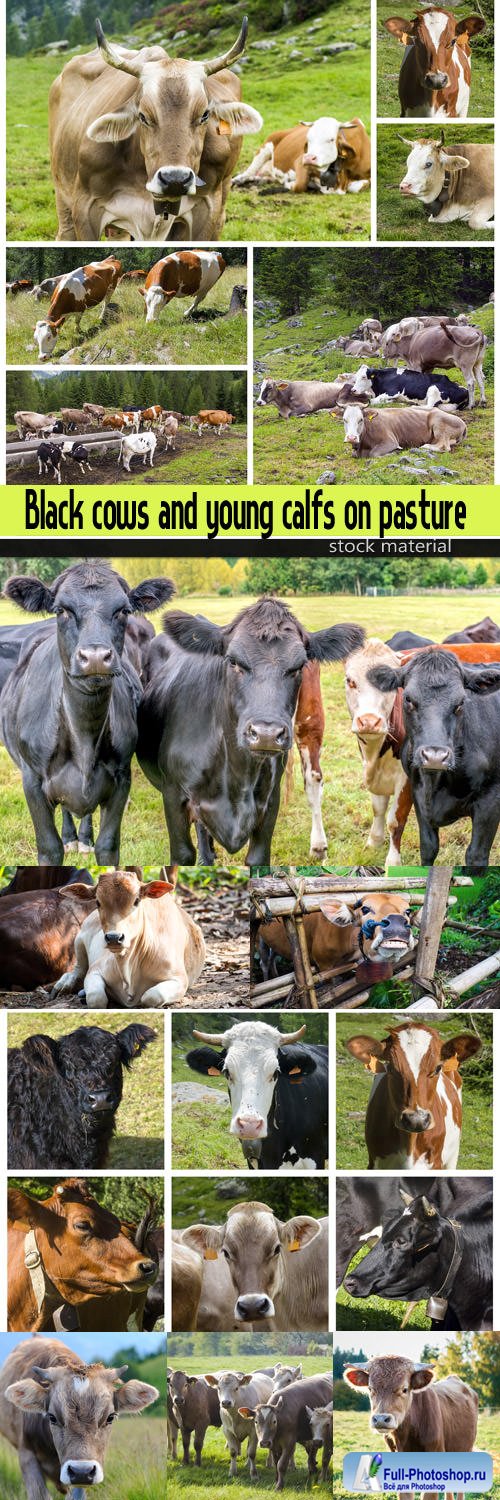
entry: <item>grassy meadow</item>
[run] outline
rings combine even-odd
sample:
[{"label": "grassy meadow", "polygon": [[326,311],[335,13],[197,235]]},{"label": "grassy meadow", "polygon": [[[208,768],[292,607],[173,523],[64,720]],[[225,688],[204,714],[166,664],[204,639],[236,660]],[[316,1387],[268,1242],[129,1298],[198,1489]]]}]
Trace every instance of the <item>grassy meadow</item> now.
[{"label": "grassy meadow", "polygon": [[[342,1467],[344,1457],[350,1452],[369,1451],[373,1452],[376,1446],[376,1439],[369,1426],[369,1411],[342,1410],[336,1414],[334,1427],[333,1478],[333,1495],[344,1500],[346,1493],[343,1486]],[[493,1457],[494,1471],[493,1488],[487,1493],[495,1500],[500,1500],[500,1429],[499,1412],[486,1410],[480,1412],[475,1450],[491,1453]]]},{"label": "grassy meadow", "polygon": [[[339,484],[395,485],[399,482],[421,484],[423,475],[439,484],[486,484],[494,482],[494,410],[493,367],[494,311],[492,303],[473,310],[473,320],[485,333],[489,341],[484,360],[487,406],[461,412],[467,424],[467,433],[462,443],[450,453],[431,453],[422,449],[397,451],[382,457],[357,458],[344,440],[343,418],[324,410],[300,419],[283,419],[275,406],[254,407],[254,479],[257,484],[316,483],[324,469],[333,469]],[[267,317],[259,312],[255,316],[255,354],[259,362],[258,390],[263,378],[283,380],[304,379],[333,379],[342,372],[355,373],[364,361],[341,350],[317,346],[352,331],[355,321],[352,314],[330,312],[310,303],[301,315],[301,326],[290,329],[287,318],[277,319],[269,328]],[[449,377],[465,384],[460,372],[448,370]],[[379,361],[375,356],[372,361],[378,368]]]},{"label": "grassy meadow", "polygon": [[[384,20],[396,13],[390,0],[378,0],[377,9],[377,117],[397,119],[401,116],[398,89],[398,79],[405,47],[385,29]],[[488,31],[471,40],[471,86],[468,119],[486,119],[494,117],[494,68],[493,57],[489,55],[493,20],[493,6],[486,0],[479,14],[487,19]],[[404,6],[398,14],[411,17],[415,12]]]},{"label": "grassy meadow", "polygon": [[[113,294],[113,309],[100,324],[100,306],[85,313],[79,333],[73,317],[64,324],[48,364],[80,365],[99,364],[146,366],[192,365],[196,366],[241,365],[247,360],[246,314],[241,312],[230,318],[226,317],[234,285],[246,285],[247,274],[245,266],[228,266],[220,279],[208,294],[195,317],[186,318],[185,313],[192,299],[178,296],[152,323],[146,323],[143,299],[133,282],[121,282]],[[7,364],[14,365],[39,365],[39,350],[32,336],[36,321],[47,316],[48,302],[38,303],[26,294],[7,298]],[[159,259],[164,250],[146,251],[145,260],[148,269]],[[75,266],[78,261],[78,252],[75,247]]]},{"label": "grassy meadow", "polygon": [[[105,1463],[105,1480],[103,1491],[106,1500],[165,1500],[166,1441],[165,1422],[149,1415],[147,1411],[136,1416],[123,1416],[112,1433]],[[13,1448],[0,1437],[0,1500],[26,1500],[26,1489],[21,1476],[18,1459]],[[49,1494],[56,1497],[56,1490],[50,1485]],[[145,1372],[143,1378],[149,1380],[149,1375]]]},{"label": "grassy meadow", "polygon": [[[264,123],[260,134],[244,137],[237,170],[247,166],[270,132],[330,113],[343,121],[359,115],[368,125],[370,113],[370,10],[366,0],[361,7],[355,0],[347,0],[312,21],[284,27],[268,36],[270,50],[253,49],[252,43],[262,38],[250,12],[249,44],[242,70],[242,97],[262,114]],[[50,85],[63,68],[63,58],[29,56],[8,58],[7,105],[7,197],[8,237],[13,240],[53,240],[58,229],[50,170],[47,134],[47,102]],[[348,196],[281,193],[274,197],[246,188],[231,191],[222,239],[233,241],[247,240],[250,222],[254,240],[368,238],[370,226],[369,193]],[[166,32],[166,12],[133,27],[138,46],[146,45],[154,35],[174,56],[182,53],[182,43],[173,44]],[[234,42],[239,19],[231,19],[229,6],[224,24],[217,30],[217,51]],[[356,48],[330,57],[323,48],[344,41]],[[206,40],[197,42],[199,56],[207,55]]]},{"label": "grassy meadow", "polygon": [[[366,842],[371,823],[371,801],[362,787],[361,762],[345,705],[343,668],[340,664],[322,667],[322,690],[327,721],[322,761],[324,778],[323,817],[329,843],[329,861],[339,866],[374,862]],[[445,591],[427,595],[362,598],[346,595],[294,597],[293,609],[303,624],[312,630],[351,619],[364,626],[368,634],[386,639],[396,630],[409,624],[417,632],[438,639],[489,613],[498,617],[498,597],[476,591],[472,594]],[[167,837],[161,798],[134,761],[131,794],[122,825],[121,864],[155,864],[167,861]],[[20,774],[4,748],[0,748],[0,854],[7,863],[31,864],[35,862],[34,832],[24,799]],[[273,843],[273,864],[309,865],[310,816],[303,789],[298,756],[295,752],[293,784],[288,802],[282,800]],[[191,595],[182,598],[184,610],[204,614],[220,625],[228,622],[253,599]],[[440,863],[462,865],[470,833],[470,821],[461,821],[441,832]],[[417,823],[412,810],[403,839],[403,862],[408,865],[420,863]],[[0,625],[22,622],[23,618],[11,602],[0,598]],[[500,864],[500,834],[492,849],[491,864]],[[162,611],[152,618],[157,630],[161,628]],[[223,850],[217,849],[217,863],[227,863]],[[75,863],[94,863],[94,855],[88,861],[73,855]],[[242,863],[243,851],[229,862]],[[381,850],[376,859],[383,864],[385,850]]]},{"label": "grassy meadow", "polygon": [[[145,1020],[157,1032],[157,1041],[149,1044],[128,1070],[124,1068],[123,1095],[116,1117],[116,1129],[111,1141],[107,1165],[109,1169],[144,1170],[163,1170],[164,1156],[164,1073],[163,1061],[164,1018],[161,1014]],[[8,1021],[8,1047],[19,1047],[29,1036],[43,1032],[56,1040],[67,1035],[77,1028],[97,1025],[114,1034],[123,1030],[127,1025],[145,1021],[144,1012],[114,1013],[107,1010],[102,1020],[86,1013],[65,1015],[52,1012],[34,1015],[29,1013],[10,1015]]]},{"label": "grassy meadow", "polygon": [[[402,142],[396,127],[381,125],[377,132],[377,234],[379,240],[399,242],[424,240],[428,243],[443,241],[460,242],[493,241],[493,222],[483,230],[473,229],[465,222],[440,223],[430,216],[430,209],[417,198],[406,198],[399,190],[399,185],[406,173],[406,165],[410,147]],[[466,154],[467,144],[493,144],[494,134],[492,126],[465,126],[461,123],[445,131],[445,147],[451,153]],[[421,136],[423,127],[414,125],[411,120],[402,130],[408,139],[417,142]],[[441,139],[441,127],[425,123],[425,140]]]},{"label": "grassy meadow", "polygon": [[[338,1014],[336,1032],[336,1167],[345,1170],[366,1170],[368,1165],[364,1131],[364,1120],[373,1078],[346,1048],[347,1039],[360,1033],[359,1021]],[[490,1067],[489,1087],[484,1087],[482,1077],[474,1074],[474,1060],[463,1064],[463,1121],[461,1146],[458,1166],[460,1170],[480,1171],[492,1169],[492,1061],[491,1052],[492,1018],[483,1014],[476,1022],[491,1060]],[[380,1039],[387,1035],[389,1026],[396,1026],[404,1017],[384,1015],[370,1015],[367,1031],[370,1036]],[[465,1028],[454,1018],[442,1019],[440,1015],[438,1023],[439,1035],[444,1039],[455,1036]],[[431,1016],[431,1025],[437,1024]]]}]

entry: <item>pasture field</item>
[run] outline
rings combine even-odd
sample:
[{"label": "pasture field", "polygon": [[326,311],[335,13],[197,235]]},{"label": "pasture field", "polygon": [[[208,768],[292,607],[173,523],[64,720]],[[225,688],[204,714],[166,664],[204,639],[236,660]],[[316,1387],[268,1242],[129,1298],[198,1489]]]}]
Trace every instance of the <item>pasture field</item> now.
[{"label": "pasture field", "polygon": [[[244,138],[237,170],[247,166],[270,132],[330,113],[345,121],[356,115],[370,122],[370,12],[366,0],[361,6],[354,0],[345,0],[340,11],[336,5],[321,16],[268,34],[266,51],[251,46],[262,39],[250,6],[249,46],[242,69],[243,99],[261,112],[264,121],[261,133]],[[62,59],[30,56],[8,58],[7,183],[8,237],[13,240],[54,240],[57,229],[47,138],[47,102],[50,85],[62,69]],[[250,221],[255,240],[370,238],[369,192],[347,196],[279,193],[276,197],[248,188],[231,191],[223,239],[234,242],[248,239]],[[164,13],[133,28],[138,47],[147,44],[153,36],[176,56],[183,50],[167,36]],[[227,7],[224,25],[217,29],[217,51],[234,42],[241,15],[231,17],[232,7]],[[189,56],[207,56],[206,38],[201,38],[189,48]],[[354,44],[354,49],[331,56],[323,49],[342,42]]]},{"label": "pasture field", "polygon": [[163,1170],[164,1156],[163,1052],[164,1020],[162,1015],[146,1018],[144,1012],[114,1013],[107,1011],[103,1020],[87,1013],[67,1015],[56,1013],[21,1014],[8,1016],[8,1047],[19,1047],[29,1036],[43,1032],[56,1040],[73,1032],[77,1027],[99,1025],[112,1033],[122,1031],[127,1025],[146,1020],[146,1025],[152,1025],[157,1034],[157,1041],[150,1043],[133,1063],[130,1070],[123,1069],[123,1097],[116,1116],[116,1129],[111,1141],[107,1166],[111,1169],[136,1169]]},{"label": "pasture field", "polygon": [[[336,1414],[334,1426],[333,1477],[333,1495],[345,1500],[345,1492],[342,1479],[342,1465],[344,1456],[351,1451],[375,1451],[376,1445],[375,1436],[369,1426],[369,1411],[341,1410]],[[495,1500],[500,1500],[500,1424],[498,1411],[485,1410],[480,1412],[475,1450],[488,1452],[493,1455],[494,1477],[492,1489],[487,1493]]]},{"label": "pasture field", "polygon": [[[400,104],[398,90],[398,78],[404,54],[404,46],[386,30],[384,24],[385,19],[395,14],[390,0],[378,0],[377,9],[377,117],[382,118],[398,119],[400,115]],[[483,119],[494,118],[494,66],[491,40],[493,25],[493,5],[490,0],[485,0],[480,13],[487,21],[487,30],[471,41],[471,86],[468,119]],[[410,16],[415,13],[410,9],[402,7],[402,16]]]},{"label": "pasture field", "polygon": [[[337,1015],[336,1040],[336,1165],[339,1169],[366,1170],[368,1165],[364,1131],[364,1121],[372,1082],[372,1078],[347,1050],[345,1044],[349,1037],[359,1034],[359,1022]],[[458,1166],[460,1170],[480,1171],[492,1169],[492,1055],[491,1051],[492,1017],[482,1015],[476,1023],[483,1039],[483,1055],[490,1058],[490,1067],[485,1088],[482,1074],[475,1074],[474,1059],[463,1065],[463,1116],[462,1139]],[[387,1035],[388,1028],[399,1024],[405,1017],[386,1013],[382,1015],[370,1015],[368,1034],[380,1040]],[[440,1016],[436,1024],[442,1039],[456,1035],[465,1028],[454,1018],[444,1019]],[[432,1015],[428,1024],[436,1025]]]},{"label": "pasture field", "polygon": [[[371,801],[362,787],[361,762],[345,705],[343,667],[339,665],[322,667],[322,688],[326,717],[326,731],[322,762],[324,778],[323,816],[329,844],[328,864],[344,866],[374,862],[366,842],[371,822]],[[312,630],[351,619],[364,626],[368,634],[386,639],[397,629],[410,625],[415,631],[438,639],[487,614],[498,615],[497,596],[476,590],[472,593],[445,591],[429,594],[370,598],[345,595],[294,597],[293,608],[300,621]],[[121,860],[123,864],[159,864],[167,857],[167,838],[161,799],[134,761],[131,793],[122,828]],[[4,859],[13,864],[35,863],[34,832],[23,794],[20,774],[3,747],[0,751],[0,847]],[[310,816],[303,789],[299,760],[295,753],[293,784],[288,803],[282,800],[273,843],[273,864],[309,866]],[[184,610],[204,614],[220,625],[228,622],[253,599],[191,595],[182,598]],[[463,865],[471,824],[465,820],[442,831],[439,863]],[[403,839],[403,858],[405,865],[419,865],[419,843],[415,815],[412,810]],[[9,601],[0,599],[0,625],[18,623],[27,619]],[[500,834],[493,844],[491,864],[500,864]],[[217,863],[228,863],[223,850],[217,848]],[[95,859],[72,856],[77,864],[93,863]],[[159,631],[163,610],[151,617]],[[234,865],[242,862],[244,851],[229,860]],[[155,560],[155,572],[161,573],[163,565],[161,559]],[[384,849],[376,857],[383,865]],[[168,558],[164,565],[168,575]]]},{"label": "pasture field", "polygon": [[[106,1500],[164,1500],[165,1492],[166,1445],[166,1423],[144,1412],[138,1417],[123,1416],[111,1437],[105,1463],[105,1481],[104,1488]],[[14,1449],[0,1437],[0,1500],[26,1500],[26,1489],[21,1477],[18,1460]],[[56,1496],[56,1490],[49,1485],[50,1496]],[[150,1378],[145,1372],[143,1379]]]},{"label": "pasture field", "polygon": [[[214,430],[202,431],[201,436],[180,426],[175,438],[175,448],[166,448],[164,439],[159,436],[153,459],[153,467],[143,464],[141,457],[132,457],[129,475],[118,461],[119,445],[114,443],[109,449],[90,448],[91,470],[81,474],[75,463],[70,465],[71,475],[63,464],[66,479],[70,478],[73,484],[78,474],[78,485],[121,484],[131,485],[175,483],[192,485],[194,473],[198,485],[247,483],[247,429],[241,424],[233,424],[225,428],[219,438]],[[8,463],[6,474],[7,484],[24,485],[38,477],[38,463],[35,448],[20,457],[19,463]],[[11,428],[6,436],[17,440],[17,432]],[[80,433],[77,438],[85,443],[85,433]]]},{"label": "pasture field", "polygon": [[[53,352],[46,364],[82,365],[99,364],[146,366],[194,365],[198,366],[241,365],[246,361],[246,315],[242,312],[226,317],[234,285],[246,285],[247,273],[244,266],[228,266],[220,279],[207,295],[195,317],[186,318],[185,313],[193,298],[176,297],[153,323],[146,323],[143,299],[135,285],[129,282],[119,284],[112,298],[113,308],[100,323],[101,305],[85,314],[78,334],[75,318],[69,318],[59,335]],[[7,365],[39,365],[39,349],[32,336],[36,321],[47,316],[48,300],[39,303],[29,296],[21,294],[6,299],[7,325]],[[153,265],[163,252],[146,251],[146,266]],[[74,265],[80,260],[75,246]]]},{"label": "pasture field", "polygon": [[[431,453],[422,449],[397,451],[382,457],[356,458],[346,442],[342,417],[324,410],[299,419],[283,419],[275,406],[254,407],[254,479],[257,484],[316,483],[325,469],[333,469],[339,484],[395,485],[399,483],[421,485],[423,477],[439,485],[493,483],[494,436],[493,361],[494,313],[492,303],[474,310],[473,320],[485,333],[489,341],[484,360],[487,406],[461,412],[467,424],[467,433],[462,443],[450,453]],[[255,318],[255,352],[258,362],[258,390],[264,378],[283,380],[304,379],[333,379],[342,372],[355,373],[366,360],[326,346],[326,342],[350,332],[354,325],[354,316],[348,313],[320,313],[317,306],[311,305],[301,315],[301,327],[290,329],[287,318],[279,319],[268,329],[267,318],[258,312]],[[461,373],[450,369],[447,374],[464,384]],[[374,355],[370,361],[378,368],[380,363]]]},{"label": "pasture field", "polygon": [[[230,1494],[232,1500],[249,1500],[250,1487],[252,1498],[275,1494],[274,1470],[267,1468],[267,1450],[258,1447],[256,1459],[259,1478],[250,1485],[245,1457],[238,1459],[238,1475],[236,1479],[229,1480],[228,1452],[221,1429],[208,1427],[205,1439],[200,1470],[195,1468],[193,1462],[188,1469],[180,1461],[168,1463],[168,1497],[180,1497],[184,1500],[204,1499],[207,1494],[218,1496],[221,1492]],[[233,1360],[222,1353],[208,1355],[206,1360],[198,1353],[184,1355],[181,1344],[177,1354],[177,1335],[170,1335],[167,1342],[167,1361],[174,1368],[182,1368],[187,1374],[198,1374],[221,1368],[235,1367],[243,1372],[251,1371],[261,1363],[265,1366],[277,1357],[271,1348],[260,1356],[235,1353]],[[304,1449],[298,1444],[295,1453],[296,1470],[288,1470],[285,1481],[285,1489],[293,1494],[311,1493],[307,1488],[307,1457]],[[304,1377],[320,1372],[329,1373],[331,1368],[331,1357],[325,1358],[319,1354],[302,1356],[280,1352],[279,1357],[284,1363],[302,1363]],[[317,1482],[313,1491],[320,1496],[330,1494],[330,1488]],[[204,1335],[197,1335],[196,1344],[200,1343]],[[246,1454],[246,1442],[242,1450]]]},{"label": "pasture field", "polygon": [[[406,173],[406,163],[410,148],[401,141],[399,131],[395,126],[381,126],[377,129],[377,233],[379,240],[399,242],[424,240],[428,243],[443,241],[493,241],[493,224],[481,230],[471,228],[468,223],[461,221],[442,224],[430,217],[430,209],[417,198],[407,198],[399,190],[399,185]],[[493,144],[494,137],[493,126],[467,126],[461,125],[445,132],[445,147],[451,153],[466,154],[467,144]],[[402,132],[410,140],[418,141],[422,131],[421,125],[415,128],[412,121],[408,121]],[[425,124],[425,140],[440,139],[440,127]]]}]

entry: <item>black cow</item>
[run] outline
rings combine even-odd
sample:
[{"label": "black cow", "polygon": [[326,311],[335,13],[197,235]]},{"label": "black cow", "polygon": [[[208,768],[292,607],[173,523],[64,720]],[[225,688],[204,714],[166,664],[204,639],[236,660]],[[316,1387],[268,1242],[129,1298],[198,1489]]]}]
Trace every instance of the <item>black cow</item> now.
[{"label": "black cow", "polygon": [[16,576],[7,581],[4,594],[30,613],[45,611],[56,615],[57,634],[32,641],[9,676],[0,698],[0,715],[4,744],[22,773],[24,791],[35,829],[39,864],[61,864],[65,848],[54,823],[57,804],[64,805],[73,816],[87,817],[100,807],[100,829],[96,844],[96,860],[99,865],[119,865],[121,822],[131,784],[131,761],[137,738],[137,712],[142,686],[124,651],[126,624],[130,613],[155,610],[173,594],[173,584],[167,578],[149,579],[132,589],[121,576],[102,563],[84,562],[67,567],[50,586],[31,576]]},{"label": "black cow", "polygon": [[455,1216],[458,1207],[476,1199],[477,1189],[474,1180],[466,1177],[443,1176],[439,1177],[412,1175],[393,1177],[355,1177],[338,1179],[336,1191],[336,1285],[340,1285],[353,1256],[363,1243],[372,1237],[378,1238],[386,1221],[401,1211],[401,1189],[412,1195],[425,1194],[441,1213]]},{"label": "black cow", "polygon": [[303,668],[309,660],[330,661],[342,659],[363,642],[365,632],[356,625],[337,625],[309,634],[284,603],[274,598],[263,598],[240,613],[232,623],[224,627],[179,611],[165,617],[164,628],[179,649],[169,655],[163,671],[155,674],[145,692],[139,711],[138,757],[145,774],[162,793],[170,843],[170,862],[191,865],[197,858],[190,831],[192,820],[198,820],[209,833],[204,840],[204,860],[210,860],[209,837],[215,839],[229,852],[234,854],[249,842],[246,858],[249,865],[270,866],[272,837],[279,807],[281,779],[293,738],[293,720]]},{"label": "black cow", "polygon": [[402,630],[397,632],[385,643],[395,652],[414,649],[424,646],[436,644],[431,638],[419,635],[410,630]]},{"label": "black cow", "polygon": [[445,375],[433,374],[423,374],[418,371],[407,369],[401,371],[391,368],[366,367],[366,379],[370,388],[363,393],[378,397],[384,394],[393,398],[405,396],[409,401],[425,402],[428,390],[432,386],[438,387],[442,400],[455,404],[459,410],[468,406],[468,390]]},{"label": "black cow", "polygon": [[88,447],[83,442],[75,442],[71,443],[65,443],[62,448],[63,458],[76,462],[82,473],[85,473],[85,468],[91,473],[91,466],[89,460],[90,456]]},{"label": "black cow", "polygon": [[468,866],[486,867],[500,820],[500,761],[498,753],[500,734],[500,666],[468,666],[449,653],[435,649],[415,656],[400,669],[383,666],[372,668],[368,674],[368,679],[385,692],[403,688],[403,713],[406,735],[401,754],[402,765],[409,778],[419,827],[421,864],[433,865],[439,850],[439,829],[463,817],[472,818],[472,836],[464,859]]},{"label": "black cow", "polygon": [[57,483],[61,484],[61,464],[63,455],[61,446],[48,440],[44,440],[39,445],[36,451],[38,462],[39,477],[46,476],[50,478],[57,476]]},{"label": "black cow", "polygon": [[157,1040],[157,1033],[147,1025],[131,1024],[115,1034],[98,1026],[81,1027],[58,1040],[46,1034],[33,1034],[21,1046],[8,1050],[8,1164],[11,1169],[70,1169],[99,1168],[106,1164],[116,1116],[123,1092],[123,1068],[128,1068],[147,1045]]},{"label": "black cow", "polygon": [[500,642],[500,629],[490,617],[484,617],[483,620],[467,627],[461,631],[453,633],[444,638],[443,643],[491,643]]},{"label": "black cow", "polygon": [[452,1218],[443,1214],[427,1194],[403,1191],[401,1196],[407,1207],[391,1215],[377,1244],[345,1279],[345,1288],[352,1297],[366,1298],[373,1296],[417,1302],[425,1298],[442,1298],[443,1305],[433,1304],[441,1316],[433,1314],[431,1301],[428,1311],[432,1328],[473,1331],[492,1327],[492,1219],[493,1201],[491,1188],[477,1178],[474,1197],[454,1210]]},{"label": "black cow", "polygon": [[238,1137],[250,1169],[279,1169],[286,1160],[292,1167],[307,1158],[318,1169],[325,1169],[328,1157],[328,1047],[321,1045],[295,1045],[293,1038],[264,1023],[253,1021],[236,1024],[219,1035],[194,1032],[198,1038],[218,1044],[194,1049],[187,1054],[186,1061],[193,1070],[204,1075],[216,1072],[226,1081],[232,1106],[231,1133]]}]

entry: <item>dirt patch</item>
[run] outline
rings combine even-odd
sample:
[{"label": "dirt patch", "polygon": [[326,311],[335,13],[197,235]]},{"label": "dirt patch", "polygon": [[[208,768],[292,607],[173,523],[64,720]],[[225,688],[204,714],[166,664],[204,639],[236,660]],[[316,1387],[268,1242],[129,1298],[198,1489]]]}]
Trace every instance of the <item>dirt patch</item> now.
[{"label": "dirt patch", "polygon": [[[164,439],[160,437],[157,442],[152,469],[148,462],[144,466],[141,457],[132,457],[130,475],[118,461],[119,448],[117,444],[107,450],[100,449],[89,443],[89,461],[92,469],[82,474],[77,464],[72,462],[62,462],[62,482],[71,483],[79,488],[101,482],[107,483],[128,482],[155,483],[155,469],[159,467],[163,469],[178,457],[187,454],[197,455],[205,450],[220,449],[221,440],[212,432],[203,432],[200,438],[197,433],[180,430],[175,439],[175,448],[166,448]],[[38,460],[34,449],[22,457],[17,464],[7,465],[6,484],[23,485],[27,480],[38,479]],[[71,440],[85,443],[86,433],[66,434],[65,441]],[[18,441],[18,434],[11,431],[7,435],[7,450],[11,442]],[[52,483],[51,479],[46,477],[44,483]],[[96,433],[99,429],[93,428],[91,433]]]}]

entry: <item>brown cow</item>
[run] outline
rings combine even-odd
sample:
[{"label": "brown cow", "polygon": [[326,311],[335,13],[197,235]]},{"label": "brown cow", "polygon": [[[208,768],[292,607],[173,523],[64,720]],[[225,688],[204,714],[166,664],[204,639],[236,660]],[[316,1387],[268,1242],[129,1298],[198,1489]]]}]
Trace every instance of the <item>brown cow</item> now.
[{"label": "brown cow", "polygon": [[120,277],[122,268],[121,261],[110,255],[104,259],[76,268],[60,278],[51,298],[46,317],[37,321],[34,331],[34,337],[38,347],[41,361],[47,359],[54,350],[58,333],[69,316],[75,316],[78,333],[84,312],[102,303],[101,322],[104,317],[109,301]]},{"label": "brown cow", "polygon": [[322,819],[321,806],[323,791],[323,779],[320,762],[325,723],[325,718],[321,692],[320,665],[316,662],[307,662],[303,669],[294,722],[294,737],[299,751],[305,792],[312,816],[310,847],[310,856],[321,861],[327,853],[327,840]]},{"label": "brown cow", "polygon": [[[321,909],[304,914],[303,920],[310,958],[320,974],[341,965],[346,967],[351,963],[357,967],[357,976],[372,983],[392,972],[392,964],[410,952],[414,945],[407,897],[390,892],[368,892],[360,897],[318,897]],[[269,922],[260,923],[259,936],[275,952],[287,959],[291,959],[290,945],[282,918],[278,917]]]},{"label": "brown cow", "polygon": [[218,437],[225,427],[230,427],[236,419],[233,415],[223,410],[208,410],[199,410],[197,419],[200,424],[200,428],[206,427],[215,429]]},{"label": "brown cow", "polygon": [[112,430],[122,431],[126,430],[133,431],[138,431],[139,413],[121,411],[123,412],[106,414],[102,420],[102,429]]},{"label": "brown cow", "polygon": [[132,1319],[135,1327],[140,1326],[148,1289],[158,1276],[157,1262],[138,1250],[116,1216],[91,1197],[86,1180],[64,1179],[58,1183],[49,1197],[37,1200],[14,1186],[8,1192],[8,1329],[36,1332],[53,1327],[62,1304],[77,1309],[80,1328],[91,1329],[126,1329]]},{"label": "brown cow", "polygon": [[139,280],[144,281],[148,274],[147,270],[141,268],[130,270],[123,273],[119,281],[127,280],[139,282]]},{"label": "brown cow", "polygon": [[9,295],[14,296],[22,292],[29,292],[33,287],[33,281],[27,278],[18,278],[14,280],[6,283],[6,293]]},{"label": "brown cow", "polygon": [[482,16],[470,15],[462,19],[443,7],[433,5],[418,11],[413,19],[407,21],[397,15],[384,21],[385,27],[405,48],[398,86],[402,117],[428,118],[437,120],[466,119],[468,113],[471,73],[471,59],[470,38],[484,30],[486,23]]},{"label": "brown cow", "polygon": [[372,1074],[372,1087],[366,1111],[365,1134],[370,1169],[438,1170],[455,1171],[458,1161],[462,1122],[462,1081],[459,1069],[461,1064],[481,1050],[481,1039],[468,1032],[449,1038],[442,1038],[436,1029],[426,1025],[407,1022],[390,1028],[387,1036],[380,1041],[366,1034],[349,1038],[345,1044],[350,1053]]},{"label": "brown cow", "polygon": [[171,1433],[171,1440],[176,1442],[178,1429],[180,1430],[183,1444],[183,1464],[188,1466],[190,1462],[190,1440],[194,1433],[194,1450],[196,1466],[201,1467],[201,1455],[206,1432],[208,1426],[220,1427],[222,1422],[217,1389],[211,1388],[203,1378],[185,1373],[181,1370],[168,1370],[168,1391],[172,1406],[172,1411],[177,1430]]},{"label": "brown cow", "polygon": [[35,990],[37,986],[52,985],[74,962],[74,943],[82,923],[93,907],[93,895],[90,889],[85,897],[70,883],[60,888],[17,892],[3,896],[0,902],[0,945],[2,953],[1,985],[3,990]]},{"label": "brown cow", "polygon": [[17,1452],[28,1500],[43,1500],[48,1494],[45,1481],[54,1483],[58,1492],[82,1499],[87,1486],[102,1482],[104,1458],[114,1418],[121,1414],[135,1413],[157,1400],[159,1393],[156,1387],[135,1379],[123,1384],[122,1379],[127,1367],[107,1368],[100,1364],[85,1365],[77,1354],[56,1339],[34,1338],[17,1344],[5,1360],[0,1377],[0,1432]]},{"label": "brown cow", "polygon": [[462,417],[439,408],[427,409],[409,406],[392,410],[365,410],[358,404],[347,404],[343,414],[345,434],[344,442],[350,445],[356,457],[381,456],[407,448],[423,447],[434,452],[450,452],[466,437],[467,427]]},{"label": "brown cow", "polygon": [[[367,1363],[346,1366],[343,1377],[348,1385],[369,1394],[371,1406],[371,1430],[384,1438],[391,1452],[472,1452],[476,1438],[478,1411],[478,1397],[468,1384],[455,1375],[434,1382],[434,1370],[430,1367],[400,1356],[388,1355],[370,1359]],[[439,1500],[438,1492],[427,1492],[425,1500]],[[464,1494],[459,1494],[456,1500],[464,1500]],[[448,1493],[445,1500],[455,1499]],[[413,1500],[407,1495],[404,1500]]]},{"label": "brown cow", "polygon": [[172,1245],[172,1330],[193,1331],[197,1326],[197,1318],[202,1289],[203,1273],[203,1264],[200,1254],[174,1239]]},{"label": "brown cow", "polygon": [[139,288],[140,293],[144,298],[145,304],[146,322],[153,322],[159,313],[176,296],[194,296],[194,300],[183,316],[188,317],[205,297],[210,289],[217,283],[226,268],[226,261],[220,253],[208,250],[200,251],[177,251],[161,259],[152,267],[147,276],[144,288]]}]

